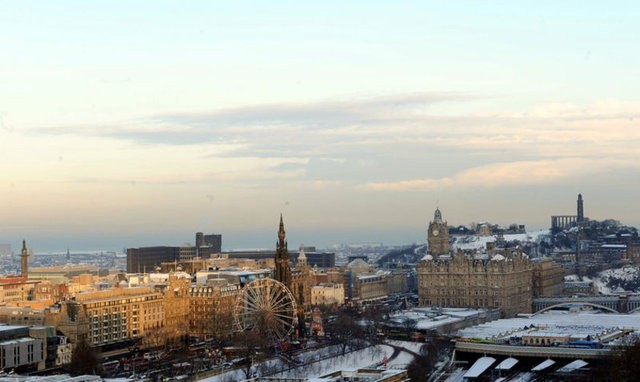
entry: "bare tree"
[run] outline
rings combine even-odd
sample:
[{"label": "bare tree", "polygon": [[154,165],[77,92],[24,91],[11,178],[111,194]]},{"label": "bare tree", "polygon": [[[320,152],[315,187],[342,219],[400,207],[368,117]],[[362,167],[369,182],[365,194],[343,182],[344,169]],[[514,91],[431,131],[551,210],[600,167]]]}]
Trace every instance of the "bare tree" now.
[{"label": "bare tree", "polygon": [[385,318],[389,313],[389,309],[387,306],[380,304],[376,304],[368,306],[364,313],[364,317],[368,322],[367,329],[367,333],[370,339],[377,342],[377,332]]},{"label": "bare tree", "polygon": [[600,367],[596,367],[591,374],[592,381],[597,381],[626,382],[637,381],[640,374],[640,337],[630,334],[621,349],[612,352],[611,354]]},{"label": "bare tree", "polygon": [[427,382],[429,377],[435,369],[437,363],[447,355],[451,348],[450,341],[447,339],[442,341],[436,341],[430,342],[422,346],[418,355],[417,354],[407,368],[408,374],[411,381],[418,382]]},{"label": "bare tree", "polygon": [[415,332],[417,327],[417,321],[414,319],[408,317],[403,320],[402,324],[406,334],[410,337],[411,333]]},{"label": "bare tree", "polygon": [[340,345],[342,355],[346,354],[346,350],[349,346],[353,347],[354,343],[358,342],[359,339],[363,337],[363,331],[361,327],[357,322],[354,312],[349,310],[344,310],[339,312],[334,322],[328,324],[325,331],[329,333],[332,339],[332,342]]},{"label": "bare tree", "polygon": [[266,332],[262,331],[258,328],[254,327],[254,329],[236,333],[233,342],[242,349],[240,354],[243,358],[242,363],[242,369],[247,379],[252,377],[253,371],[253,365],[256,360],[258,353],[270,349],[274,342],[266,335]]},{"label": "bare tree", "polygon": [[213,336],[217,341],[222,342],[227,339],[231,337],[233,330],[233,313],[228,309],[218,309],[213,317],[209,321],[209,326],[208,330],[209,334]]},{"label": "bare tree", "polygon": [[97,353],[85,339],[81,339],[78,343],[76,343],[73,349],[71,357],[71,362],[68,366],[68,371],[71,376],[76,376],[86,374],[90,375],[93,374],[102,374],[102,367],[98,361],[99,357]]}]

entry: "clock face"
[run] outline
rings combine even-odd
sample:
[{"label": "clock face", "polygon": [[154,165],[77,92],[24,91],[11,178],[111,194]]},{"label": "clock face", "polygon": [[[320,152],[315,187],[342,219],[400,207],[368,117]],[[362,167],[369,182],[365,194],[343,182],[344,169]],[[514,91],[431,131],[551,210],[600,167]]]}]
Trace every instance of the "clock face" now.
[{"label": "clock face", "polygon": [[434,229],[432,232],[434,236],[438,236],[439,235],[439,231],[438,229]]}]

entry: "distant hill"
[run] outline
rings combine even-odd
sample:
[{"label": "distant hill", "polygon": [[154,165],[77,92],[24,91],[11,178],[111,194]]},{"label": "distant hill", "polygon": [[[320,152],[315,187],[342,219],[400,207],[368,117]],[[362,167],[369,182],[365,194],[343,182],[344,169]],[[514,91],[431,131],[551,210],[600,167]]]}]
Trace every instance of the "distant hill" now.
[{"label": "distant hill", "polygon": [[382,267],[393,267],[399,264],[417,264],[424,257],[426,249],[426,245],[412,244],[414,245],[409,245],[400,249],[393,250],[381,257],[376,263]]},{"label": "distant hill", "polygon": [[[498,247],[514,248],[519,247],[527,254],[533,257],[544,256],[556,251],[575,250],[578,234],[581,240],[590,240],[595,242],[610,241],[633,241],[638,240],[638,230],[634,227],[623,225],[618,220],[608,219],[602,221],[590,220],[583,222],[580,228],[573,227],[553,233],[549,230],[542,230],[525,233],[506,233],[502,235],[476,235],[470,229],[464,230],[457,227],[450,231],[450,247],[452,251],[462,250],[484,252],[488,243],[495,242]],[[380,266],[394,266],[394,264],[418,264],[427,251],[426,245],[413,244],[391,251],[380,258],[376,263]]]},{"label": "distant hill", "polygon": [[575,226],[555,233],[552,237],[552,247],[559,250],[566,249],[574,249],[578,238],[581,240],[602,241],[608,240],[613,241],[638,240],[638,231],[635,227],[623,225],[619,221],[610,219],[600,221],[594,220],[588,220],[582,223],[579,227]]}]

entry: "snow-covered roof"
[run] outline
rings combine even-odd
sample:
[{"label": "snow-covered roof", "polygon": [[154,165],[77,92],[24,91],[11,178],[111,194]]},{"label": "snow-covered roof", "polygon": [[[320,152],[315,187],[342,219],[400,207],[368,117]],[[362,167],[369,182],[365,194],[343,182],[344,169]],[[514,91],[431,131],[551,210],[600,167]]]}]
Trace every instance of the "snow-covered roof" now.
[{"label": "snow-covered roof", "polygon": [[498,370],[508,370],[510,369],[518,363],[518,360],[514,358],[510,357],[511,358],[507,358],[497,365],[495,369]]},{"label": "snow-covered roof", "polygon": [[484,372],[494,363],[496,362],[496,359],[492,357],[480,357],[463,376],[465,378],[476,378],[480,376]]},{"label": "snow-covered roof", "polygon": [[550,359],[547,359],[531,369],[533,371],[541,371],[555,364],[556,362]]},{"label": "snow-covered roof", "polygon": [[578,360],[573,361],[557,370],[557,372],[562,373],[569,373],[588,365],[588,363],[582,360],[578,359]]},{"label": "snow-covered roof", "polygon": [[640,332],[640,313],[628,314],[602,313],[596,311],[586,312],[550,311],[545,313],[526,317],[520,317],[493,321],[460,330],[457,335],[463,338],[480,338],[497,340],[512,337],[518,337],[536,335],[542,335],[559,337],[568,336],[574,339],[585,339],[589,336],[594,338],[618,328],[626,328]]}]

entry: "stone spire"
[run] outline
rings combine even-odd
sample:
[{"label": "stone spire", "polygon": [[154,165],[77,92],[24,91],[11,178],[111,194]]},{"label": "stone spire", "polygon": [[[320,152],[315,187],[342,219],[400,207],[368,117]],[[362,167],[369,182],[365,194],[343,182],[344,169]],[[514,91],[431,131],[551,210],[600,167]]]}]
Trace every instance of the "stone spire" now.
[{"label": "stone spire", "polygon": [[280,223],[278,233],[278,239],[274,262],[275,262],[274,278],[278,281],[283,283],[287,288],[291,289],[291,270],[290,259],[288,251],[282,213],[280,216]]},{"label": "stone spire", "polygon": [[441,212],[440,211],[437,207],[434,213],[434,219],[433,223],[441,224],[443,223],[442,218]]},{"label": "stone spire", "polygon": [[277,244],[281,246],[284,245],[286,246],[285,237],[286,233],[284,228],[283,217],[281,213],[280,215],[280,219],[278,235],[279,243]]},{"label": "stone spire", "polygon": [[26,242],[24,239],[21,254],[21,276],[25,278],[28,278],[28,251],[26,246]]}]

